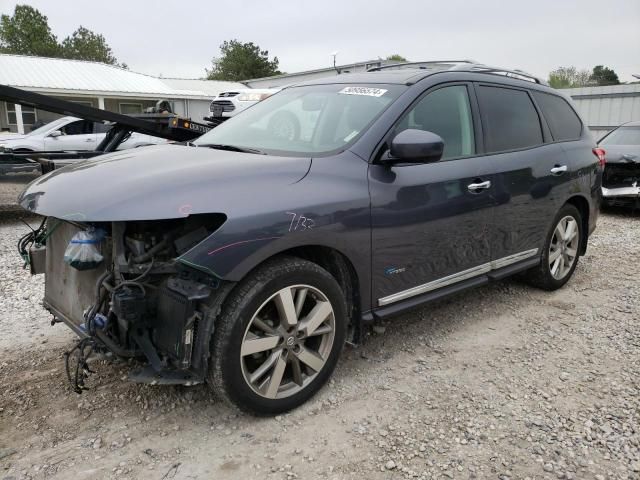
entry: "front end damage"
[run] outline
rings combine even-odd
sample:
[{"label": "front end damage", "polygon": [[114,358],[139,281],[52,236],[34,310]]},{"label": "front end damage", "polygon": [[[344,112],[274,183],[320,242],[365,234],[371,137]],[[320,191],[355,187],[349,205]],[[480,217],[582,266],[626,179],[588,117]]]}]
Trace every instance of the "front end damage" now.
[{"label": "front end damage", "polygon": [[605,167],[603,176],[602,193],[603,201],[608,205],[613,206],[640,207],[640,163],[632,162],[618,163],[608,162]]},{"label": "front end damage", "polygon": [[[201,214],[179,219],[147,221],[80,223],[48,217],[42,228],[31,234],[34,244],[25,254],[33,258],[32,273],[45,273],[45,294],[43,304],[54,316],[54,321],[64,322],[81,337],[74,361],[67,360],[67,371],[76,391],[82,390],[83,374],[78,372],[89,370],[86,364],[87,350],[110,352],[118,357],[141,359],[146,366],[130,374],[131,380],[142,383],[190,385],[203,382],[207,370],[208,350],[214,322],[222,301],[232,285],[181,262],[179,257],[215,232],[227,218],[221,214]],[[103,260],[93,268],[78,270],[65,257],[65,251],[80,231],[98,229],[105,233],[97,246]],[[44,261],[41,260],[43,248],[46,252]]]}]

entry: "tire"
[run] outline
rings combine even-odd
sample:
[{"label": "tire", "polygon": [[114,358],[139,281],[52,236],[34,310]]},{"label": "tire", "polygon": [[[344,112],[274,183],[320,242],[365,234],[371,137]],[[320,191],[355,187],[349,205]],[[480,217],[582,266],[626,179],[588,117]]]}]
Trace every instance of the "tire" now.
[{"label": "tire", "polygon": [[[543,290],[552,291],[560,288],[567,283],[572,276],[577,265],[584,240],[582,219],[579,210],[573,205],[565,204],[555,217],[546,239],[540,265],[526,272],[523,278],[530,284]],[[566,243],[563,250],[562,245],[565,241],[558,241],[559,230],[557,231],[562,221],[565,226],[569,222],[573,224],[574,237],[573,234],[570,242]],[[561,266],[561,262],[571,262],[569,267]],[[559,257],[554,259],[551,255]]]},{"label": "tire", "polygon": [[332,275],[315,263],[293,257],[279,257],[260,266],[234,288],[223,306],[217,322],[211,345],[211,359],[207,382],[218,396],[245,411],[260,415],[273,415],[290,410],[304,403],[321,388],[333,372],[345,342],[348,323],[346,302],[342,290]]}]

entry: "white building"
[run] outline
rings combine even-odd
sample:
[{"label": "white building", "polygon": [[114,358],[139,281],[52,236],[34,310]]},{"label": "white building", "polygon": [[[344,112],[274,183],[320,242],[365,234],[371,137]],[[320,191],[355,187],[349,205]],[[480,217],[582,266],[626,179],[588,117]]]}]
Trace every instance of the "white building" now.
[{"label": "white building", "polygon": [[[176,113],[190,117],[197,122],[208,114],[210,102],[220,91],[247,87],[239,83],[201,80],[163,79],[126,70],[119,67],[93,62],[14,55],[0,54],[0,84],[7,85],[115,112],[127,114],[140,113],[146,108],[154,105],[159,100],[170,100]],[[28,107],[0,102],[0,131],[28,132],[31,126],[37,122],[46,122],[58,117],[58,115]]]}]

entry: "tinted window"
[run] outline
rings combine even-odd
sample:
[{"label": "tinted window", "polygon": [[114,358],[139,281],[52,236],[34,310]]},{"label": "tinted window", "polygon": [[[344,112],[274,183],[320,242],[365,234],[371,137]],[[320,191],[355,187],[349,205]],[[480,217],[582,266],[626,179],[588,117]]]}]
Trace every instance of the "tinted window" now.
[{"label": "tinted window", "polygon": [[524,148],[542,144],[543,138],[539,118],[536,110],[529,96],[525,91],[496,87],[479,86],[478,91],[479,100],[485,135],[485,147],[487,152],[496,152]]},{"label": "tinted window", "polygon": [[557,141],[579,139],[582,129],[582,125],[577,115],[564,99],[555,95],[539,92],[533,92],[534,96],[539,105],[551,131],[553,138]]},{"label": "tinted window", "polygon": [[475,145],[472,119],[467,87],[458,85],[439,89],[428,94],[417,103],[402,119],[396,128],[396,133],[408,129],[416,129],[434,132],[444,140],[444,148],[443,159],[472,155],[475,151]]},{"label": "tinted window", "polygon": [[93,133],[93,122],[83,120],[79,120],[68,124],[60,129],[63,134],[68,135],[72,135],[89,134]]}]

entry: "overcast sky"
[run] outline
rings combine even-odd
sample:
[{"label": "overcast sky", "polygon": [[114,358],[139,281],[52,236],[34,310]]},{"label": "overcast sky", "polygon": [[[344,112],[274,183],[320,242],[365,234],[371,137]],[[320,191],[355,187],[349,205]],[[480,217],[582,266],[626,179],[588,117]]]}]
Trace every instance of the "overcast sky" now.
[{"label": "overcast sky", "polygon": [[472,59],[488,64],[521,69],[546,77],[549,71],[561,65],[589,69],[600,63],[615,69],[622,81],[633,81],[631,73],[640,74],[640,0],[482,0],[385,0],[265,0],[257,1],[235,0],[170,0],[63,0],[24,0],[20,2],[0,0],[0,13],[11,13],[16,3],[28,3],[48,16],[50,26],[60,40],[81,25],[104,35],[119,61],[127,63],[131,70],[166,77],[201,78],[223,41],[235,38],[244,42],[252,41],[279,58],[281,71],[292,72],[329,66],[332,52],[338,51],[337,63],[341,64],[372,59],[398,53],[414,61],[433,59]]}]

